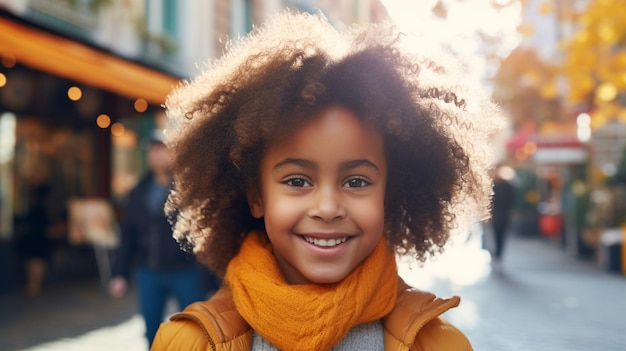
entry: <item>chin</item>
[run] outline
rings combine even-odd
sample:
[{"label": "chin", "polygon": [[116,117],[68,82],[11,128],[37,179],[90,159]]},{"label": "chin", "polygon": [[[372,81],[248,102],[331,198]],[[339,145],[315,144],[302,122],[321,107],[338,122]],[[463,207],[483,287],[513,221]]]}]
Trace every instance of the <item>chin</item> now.
[{"label": "chin", "polygon": [[317,284],[333,284],[338,283],[344,279],[348,274],[338,274],[334,271],[331,273],[316,272],[315,274],[311,274],[306,277],[310,282]]}]

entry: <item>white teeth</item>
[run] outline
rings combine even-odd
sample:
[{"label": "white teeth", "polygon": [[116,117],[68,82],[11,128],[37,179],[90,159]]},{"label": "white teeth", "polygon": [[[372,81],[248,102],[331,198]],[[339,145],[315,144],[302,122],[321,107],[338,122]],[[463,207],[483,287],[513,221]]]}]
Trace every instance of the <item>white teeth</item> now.
[{"label": "white teeth", "polygon": [[339,238],[335,239],[320,239],[309,237],[305,237],[306,241],[320,247],[332,247],[340,244],[345,242],[348,238],[348,237]]}]

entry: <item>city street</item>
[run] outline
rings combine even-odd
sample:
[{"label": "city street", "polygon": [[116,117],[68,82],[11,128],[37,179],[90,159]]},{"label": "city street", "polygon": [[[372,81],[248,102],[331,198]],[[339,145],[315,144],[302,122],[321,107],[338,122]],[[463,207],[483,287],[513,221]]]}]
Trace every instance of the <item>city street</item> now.
[{"label": "city street", "polygon": [[[493,240],[479,223],[470,234],[454,235],[444,252],[422,264],[405,258],[398,259],[399,275],[414,288],[433,293],[441,299],[459,295],[461,303],[441,316],[465,334],[476,351],[626,351],[626,0],[211,0],[211,1],[0,0],[0,351],[149,351],[135,281],[129,281],[125,297],[113,298],[107,289],[112,277],[146,266],[146,279],[141,280],[146,292],[159,290],[143,282],[171,280],[153,269],[175,271],[195,265],[178,248],[204,248],[215,270],[222,272],[236,234],[267,222],[269,229],[289,226],[316,247],[317,256],[352,254],[352,238],[382,225],[395,228],[391,216],[427,227],[443,221],[460,225],[486,210],[487,190],[490,190],[490,223],[512,219],[502,261],[493,262],[489,249]],[[289,241],[275,252],[294,267],[290,282],[311,277],[292,260]],[[355,225],[313,228],[305,223],[305,215],[327,221],[341,215]],[[185,300],[204,299],[217,287],[207,268],[201,282],[204,290]],[[165,322],[179,307],[174,300],[167,301]],[[124,284],[111,284],[113,296],[123,295]],[[432,205],[430,214],[415,209],[422,202]],[[161,316],[157,312],[148,333],[151,338]],[[174,284],[190,294],[194,282]],[[397,240],[414,240],[399,228]],[[419,243],[431,246],[430,229]],[[318,258],[301,254],[302,262],[319,262]],[[218,240],[206,240],[201,236],[212,232]]]},{"label": "city street", "polygon": [[[476,350],[521,351],[589,350],[618,351],[626,350],[626,301],[626,277],[605,272],[593,263],[572,258],[564,254],[558,245],[539,238],[510,237],[502,270],[497,272],[491,270],[489,254],[481,248],[481,237],[477,235],[450,247],[445,254],[422,269],[401,263],[401,274],[409,283],[422,289],[431,291],[443,297],[455,294],[462,296],[461,306],[447,313],[445,317],[467,334]],[[135,312],[134,295],[119,301],[112,301],[95,280],[87,284],[68,284],[64,290],[54,286],[42,297],[29,302],[16,296],[0,298],[1,315],[0,322],[0,349],[8,351],[104,350],[121,349],[128,351],[144,350],[146,346],[142,336],[143,326],[141,320]]]},{"label": "city street", "polygon": [[408,280],[442,296],[456,294],[462,297],[461,305],[448,313],[447,318],[468,336],[477,350],[521,351],[525,350],[540,351],[566,350],[571,351],[595,350],[610,351],[626,350],[626,300],[626,277],[602,271],[591,262],[582,261],[566,256],[557,244],[537,239],[529,239],[512,237],[505,251],[504,266],[500,274],[491,271],[488,254],[480,249],[480,242],[475,240],[449,251],[446,257],[433,266],[426,278],[421,278],[418,272],[406,274]]}]

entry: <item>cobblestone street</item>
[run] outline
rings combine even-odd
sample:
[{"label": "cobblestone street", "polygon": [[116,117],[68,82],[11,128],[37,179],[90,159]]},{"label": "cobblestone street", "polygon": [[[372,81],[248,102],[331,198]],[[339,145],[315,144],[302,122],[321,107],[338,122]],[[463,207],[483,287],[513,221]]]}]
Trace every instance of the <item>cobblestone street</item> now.
[{"label": "cobblestone street", "polygon": [[[622,351],[626,349],[626,277],[605,272],[592,263],[569,257],[557,245],[538,238],[510,237],[502,269],[499,273],[491,270],[489,254],[481,248],[481,238],[477,236],[468,241],[449,248],[444,256],[420,269],[401,263],[401,275],[414,286],[431,291],[443,297],[455,294],[462,296],[461,306],[447,313],[445,317],[467,334],[476,350],[521,351],[585,350]],[[77,284],[54,288],[38,299],[28,301],[16,296],[0,297],[0,350],[42,351],[71,350],[146,350],[142,321],[137,314],[132,295],[120,301],[112,301],[95,280],[88,284]]]}]

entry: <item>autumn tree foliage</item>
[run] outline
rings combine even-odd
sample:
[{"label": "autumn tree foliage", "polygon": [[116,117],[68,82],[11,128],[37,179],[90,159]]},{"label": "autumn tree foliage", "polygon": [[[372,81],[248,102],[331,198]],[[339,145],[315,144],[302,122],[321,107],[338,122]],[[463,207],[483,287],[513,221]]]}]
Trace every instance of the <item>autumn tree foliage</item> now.
[{"label": "autumn tree foliage", "polygon": [[567,82],[567,90],[566,94],[567,102],[571,104],[590,104],[594,110],[592,121],[593,126],[598,127],[613,119],[626,120],[626,69],[626,0],[591,0],[586,8],[575,15],[574,22],[577,28],[573,35],[562,43],[564,59],[562,67],[562,73]]},{"label": "autumn tree foliage", "polygon": [[556,85],[558,74],[558,70],[555,64],[542,59],[534,49],[526,47],[517,47],[501,64],[498,72],[493,79],[494,89],[493,95],[495,100],[506,109],[510,116],[515,130],[524,127],[541,125],[545,121],[558,118],[559,98]]}]

